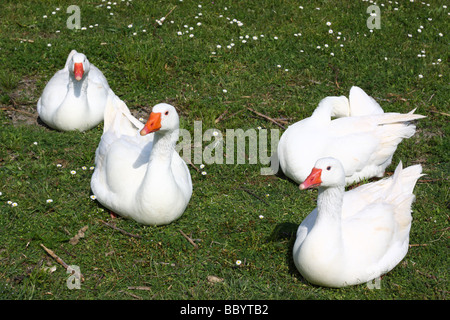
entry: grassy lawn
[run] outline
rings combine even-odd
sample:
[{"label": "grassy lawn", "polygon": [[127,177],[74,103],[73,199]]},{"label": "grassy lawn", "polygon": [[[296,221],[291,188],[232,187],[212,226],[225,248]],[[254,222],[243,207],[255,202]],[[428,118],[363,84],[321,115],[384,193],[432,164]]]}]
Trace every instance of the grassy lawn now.
[{"label": "grassy lawn", "polygon": [[[367,24],[369,1],[295,1],[253,0],[237,2],[229,0],[201,1],[85,0],[76,2],[80,9],[81,29],[68,29],[66,23],[71,14],[65,10],[76,1],[54,0],[15,1],[3,0],[0,4],[0,299],[324,299],[446,299],[449,291],[448,229],[449,225],[449,86],[448,51],[449,11],[446,1],[377,1],[381,14],[381,28],[370,30]],[[103,125],[86,132],[56,132],[38,122],[36,103],[47,82],[63,66],[71,49],[82,52],[104,73],[113,91],[125,102],[136,117],[147,118],[152,106],[162,101],[174,105],[180,114],[181,126],[194,136],[194,121],[201,121],[203,132],[213,127],[225,135],[227,129],[277,129],[281,135],[284,129],[265,117],[270,117],[285,127],[310,115],[322,98],[332,95],[347,95],[351,86],[358,85],[378,101],[385,111],[408,112],[415,108],[428,118],[417,121],[417,135],[401,143],[387,172],[391,174],[401,159],[406,167],[420,162],[426,175],[416,184],[409,252],[401,263],[381,279],[379,289],[369,289],[366,284],[340,289],[330,289],[309,285],[297,271],[291,258],[296,228],[316,204],[317,190],[300,191],[297,185],[280,175],[260,175],[266,164],[199,164],[189,165],[194,187],[190,203],[180,219],[167,226],[145,226],[122,218],[114,219],[91,197],[90,182],[95,151],[102,133]],[[68,289],[66,269],[45,251],[42,245],[51,250],[69,265],[77,265],[84,277],[79,289]],[[88,227],[75,245],[70,241],[84,227]],[[155,20],[166,17],[161,25]],[[183,234],[194,240],[194,246]]]}]

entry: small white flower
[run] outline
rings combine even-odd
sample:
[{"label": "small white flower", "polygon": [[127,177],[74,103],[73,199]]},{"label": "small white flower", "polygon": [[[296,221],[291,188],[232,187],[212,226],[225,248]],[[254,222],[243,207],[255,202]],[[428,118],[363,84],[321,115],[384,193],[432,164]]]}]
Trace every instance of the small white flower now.
[{"label": "small white flower", "polygon": [[215,46],[219,49],[221,48],[221,45],[219,45]]},{"label": "small white flower", "polygon": [[280,68],[281,68],[281,65],[278,64],[277,67]]},{"label": "small white flower", "polygon": [[275,38],[273,39],[278,40],[278,37],[276,36],[273,37]]},{"label": "small white flower", "polygon": [[50,47],[52,46],[51,43],[48,43],[47,46]]},{"label": "small white flower", "polygon": [[199,22],[198,21],[197,26],[201,26],[202,24],[203,23]]},{"label": "small white flower", "polygon": [[424,77],[422,76],[424,75],[420,74],[417,76],[421,79]]},{"label": "small white flower", "polygon": [[177,32],[178,35],[182,35],[182,32],[180,31]]},{"label": "small white flower", "polygon": [[283,70],[286,72],[287,72],[290,70],[288,69]]},{"label": "small white flower", "polygon": [[263,128],[260,126],[258,126],[257,129],[260,130]]},{"label": "small white flower", "polygon": [[262,219],[265,217],[263,215],[259,215],[259,218]]},{"label": "small white flower", "polygon": [[59,163],[55,166],[59,168],[63,166]]},{"label": "small white flower", "polygon": [[48,199],[47,198],[46,203],[51,203],[54,201],[52,199]]},{"label": "small white flower", "polygon": [[83,30],[83,31],[88,29],[86,27],[82,27],[81,30]]},{"label": "small white flower", "polygon": [[87,167],[86,166],[82,166],[82,170],[87,170]]},{"label": "small white flower", "polygon": [[332,28],[331,30],[330,28],[328,32],[330,33],[328,34],[330,34],[334,33],[333,32]]},{"label": "small white flower", "polygon": [[252,38],[253,40],[257,40],[259,38],[257,36],[253,36]]},{"label": "small white flower", "polygon": [[34,145],[38,145],[38,142],[34,141],[36,142],[33,142]]},{"label": "small white flower", "polygon": [[227,90],[225,89],[221,90],[225,93],[227,93]]},{"label": "small white flower", "polygon": [[129,23],[128,28],[132,28],[133,26],[134,25],[130,24]]},{"label": "small white flower", "polygon": [[74,174],[75,176],[76,172],[75,170],[71,170],[70,172],[73,176]]},{"label": "small white flower", "polygon": [[202,175],[206,175],[207,174],[206,171],[202,171],[201,173]]},{"label": "small white flower", "polygon": [[96,167],[92,166],[89,168],[91,171],[95,169],[95,168]]},{"label": "small white flower", "polygon": [[206,165],[202,164],[199,166],[201,170],[202,169],[206,167],[204,166]]},{"label": "small white flower", "polygon": [[242,40],[242,43],[246,43],[247,42],[244,38],[244,40]]},{"label": "small white flower", "polygon": [[218,131],[214,131],[213,134],[213,136],[218,136],[219,134],[219,132]]},{"label": "small white flower", "polygon": [[47,17],[47,15],[44,15],[43,18],[46,19]]},{"label": "small white flower", "polygon": [[238,266],[242,264],[242,261],[240,260],[236,260],[235,264],[236,262],[236,266],[237,264]]},{"label": "small white flower", "polygon": [[12,204],[12,201],[7,201],[7,204],[10,205]]},{"label": "small white flower", "polygon": [[190,38],[194,37],[194,34],[190,34],[189,36]]},{"label": "small white flower", "polygon": [[443,33],[439,33],[439,36],[442,37],[443,35]]},{"label": "small white flower", "polygon": [[19,205],[15,202],[14,202],[10,205],[13,207],[17,207]]},{"label": "small white flower", "polygon": [[331,26],[331,22],[327,21],[329,22],[326,22],[327,27],[328,26]]},{"label": "small white flower", "polygon": [[96,200],[96,196],[95,195],[91,195],[90,198],[92,200]]}]

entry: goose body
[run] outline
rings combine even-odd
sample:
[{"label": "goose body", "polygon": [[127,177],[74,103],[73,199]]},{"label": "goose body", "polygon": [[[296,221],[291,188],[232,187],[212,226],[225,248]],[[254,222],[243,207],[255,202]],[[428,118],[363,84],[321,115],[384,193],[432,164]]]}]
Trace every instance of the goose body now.
[{"label": "goose body", "polygon": [[178,139],[179,119],[175,108],[167,104],[159,104],[154,107],[149,119],[145,125],[131,115],[125,104],[118,97],[112,97],[105,108],[105,121],[104,132],[96,152],[95,168],[91,181],[91,188],[98,201],[113,212],[124,217],[129,218],[146,225],[161,225],[170,223],[181,216],[188,204],[192,194],[192,183],[190,174],[186,164],[173,147]]},{"label": "goose body", "polygon": [[299,184],[305,180],[317,159],[324,157],[333,157],[339,160],[344,167],[346,184],[350,184],[365,179],[373,177],[382,177],[387,166],[391,163],[392,157],[399,143],[404,139],[413,136],[415,132],[415,126],[411,121],[425,117],[413,113],[414,110],[407,114],[393,113],[384,113],[376,101],[358,87],[353,87],[350,91],[350,100],[345,97],[328,97],[322,100],[311,116],[288,127],[281,137],[278,145],[277,154],[281,168],[285,175]]},{"label": "goose body", "polygon": [[293,250],[293,257],[296,267],[305,279],[314,284],[329,287],[340,287],[359,284],[372,280],[392,270],[404,257],[408,251],[411,222],[411,205],[415,198],[413,189],[422,172],[420,164],[403,169],[401,162],[397,167],[393,176],[374,182],[366,184],[346,192],[344,170],[339,161],[333,158],[323,158],[318,160],[307,179],[300,186],[300,190],[318,186],[319,190],[316,208],[305,218],[298,228]]},{"label": "goose body", "polygon": [[114,94],[110,88],[106,79],[100,70],[90,63],[84,54],[72,50],[68,57],[64,68],[55,73],[45,87],[42,94],[37,103],[37,109],[40,119],[50,127],[62,131],[71,131],[75,130],[84,131],[92,128],[99,124],[103,119],[105,106],[109,96]]}]

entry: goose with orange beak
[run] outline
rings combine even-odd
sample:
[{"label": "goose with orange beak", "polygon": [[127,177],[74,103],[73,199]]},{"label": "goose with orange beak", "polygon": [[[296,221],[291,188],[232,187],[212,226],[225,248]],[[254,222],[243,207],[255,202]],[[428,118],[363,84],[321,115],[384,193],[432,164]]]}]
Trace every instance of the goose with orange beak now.
[{"label": "goose with orange beak", "polygon": [[422,175],[422,169],[419,164],[404,168],[400,162],[392,176],[375,182],[364,184],[345,193],[345,171],[340,161],[331,157],[318,159],[310,174],[300,186],[301,190],[318,187],[317,206],[302,222],[298,228],[293,249],[293,259],[297,268],[305,279],[314,284],[329,287],[341,287],[368,282],[392,270],[406,256],[409,246],[409,234],[411,226],[411,205],[415,198],[413,192],[416,182]]},{"label": "goose with orange beak", "polygon": [[192,180],[186,164],[176,151],[175,146],[179,136],[179,117],[175,108],[168,104],[162,103],[154,106],[147,122],[143,124],[132,116],[124,102],[117,98],[108,104],[105,110],[105,121],[104,132],[96,152],[95,170],[91,180],[91,188],[98,201],[112,212],[125,218],[133,219],[139,223],[147,225],[161,225],[168,224],[181,217],[189,202],[192,194]]},{"label": "goose with orange beak", "polygon": [[64,68],[58,71],[50,80],[47,84],[37,104],[37,109],[40,119],[47,125],[52,128],[62,131],[70,131],[75,130],[84,131],[92,128],[98,125],[103,119],[106,102],[109,96],[114,94],[110,88],[106,79],[100,70],[90,63],[85,54],[72,50],[68,57]]}]

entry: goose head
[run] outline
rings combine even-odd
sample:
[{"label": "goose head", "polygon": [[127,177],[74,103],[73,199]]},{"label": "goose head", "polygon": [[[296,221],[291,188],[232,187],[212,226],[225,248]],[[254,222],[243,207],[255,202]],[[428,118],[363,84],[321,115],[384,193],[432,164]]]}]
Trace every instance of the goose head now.
[{"label": "goose head", "polygon": [[165,103],[161,103],[154,106],[148,120],[147,121],[140,133],[142,136],[150,133],[158,131],[163,133],[166,132],[170,132],[174,131],[179,128],[179,118],[176,109],[171,105]]},{"label": "goose head", "polygon": [[326,158],[322,158],[317,161],[309,176],[305,180],[299,187],[301,191],[302,190],[317,187],[330,187],[345,186],[345,176],[344,169],[340,161],[336,159],[331,157]]},{"label": "goose head", "polygon": [[80,53],[75,53],[72,57],[72,58],[69,65],[69,69],[70,73],[74,76],[75,80],[79,81],[82,80],[85,75],[87,75],[90,69],[90,64],[87,58],[84,54]]}]

